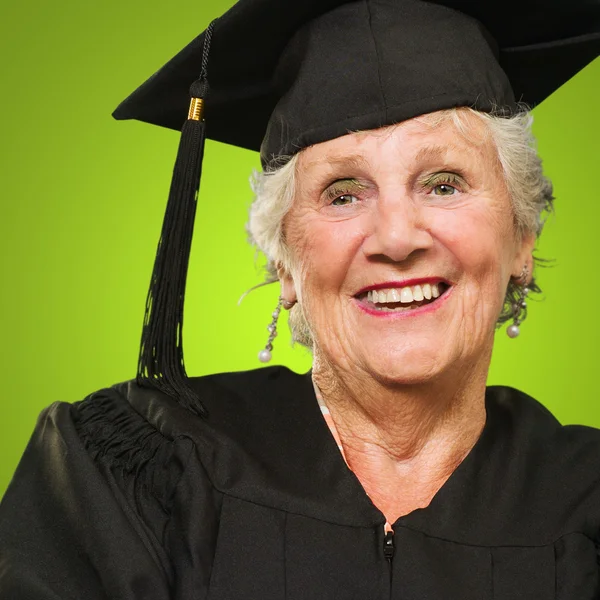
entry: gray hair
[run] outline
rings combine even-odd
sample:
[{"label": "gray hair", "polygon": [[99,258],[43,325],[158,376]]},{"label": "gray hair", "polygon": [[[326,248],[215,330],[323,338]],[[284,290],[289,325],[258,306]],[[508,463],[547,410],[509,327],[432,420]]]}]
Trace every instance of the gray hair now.
[{"label": "gray hair", "polygon": [[[542,162],[537,152],[536,143],[531,129],[533,117],[525,108],[513,116],[507,117],[476,111],[470,108],[461,107],[436,112],[418,117],[420,121],[435,127],[450,120],[461,134],[470,138],[469,116],[474,116],[484,122],[486,139],[490,138],[495,145],[513,207],[515,226],[520,236],[533,232],[539,238],[545,221],[544,216],[553,211],[552,183],[543,175]],[[291,157],[280,157],[279,161],[263,172],[255,172],[251,181],[255,198],[250,208],[247,228],[251,244],[266,256],[266,284],[278,281],[277,266],[292,271],[292,258],[286,244],[283,229],[283,222],[295,198],[298,154]],[[312,349],[312,337],[301,306],[297,304],[291,311],[289,320],[293,340]],[[513,313],[513,307],[520,295],[520,285],[511,279],[508,286],[502,311],[497,322],[498,326],[510,319]],[[531,292],[541,293],[534,277],[528,286]],[[541,261],[536,257],[536,264]]]}]

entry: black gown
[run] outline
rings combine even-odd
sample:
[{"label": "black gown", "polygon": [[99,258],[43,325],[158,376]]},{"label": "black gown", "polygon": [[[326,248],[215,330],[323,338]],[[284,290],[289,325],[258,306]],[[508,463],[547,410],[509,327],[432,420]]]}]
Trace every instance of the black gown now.
[{"label": "black gown", "polygon": [[0,508],[0,599],[5,600],[327,600],[589,600],[600,598],[598,555],[600,524],[600,430],[579,426],[561,426],[544,407],[521,392],[501,387],[488,388],[486,399],[487,421],[478,442],[426,508],[416,510],[394,522],[393,546],[384,538],[384,518],[346,465],[319,410],[309,375],[297,375],[284,368],[277,367],[197,378],[191,382],[211,413],[207,421],[197,418],[160,393],[139,388],[131,382],[104,389],[75,404],[57,403],[44,411]]}]

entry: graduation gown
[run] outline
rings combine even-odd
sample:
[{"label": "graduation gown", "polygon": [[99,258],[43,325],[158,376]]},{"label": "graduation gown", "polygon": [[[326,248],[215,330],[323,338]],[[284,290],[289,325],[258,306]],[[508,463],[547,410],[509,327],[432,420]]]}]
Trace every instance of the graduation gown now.
[{"label": "graduation gown", "polygon": [[215,375],[190,380],[211,413],[206,421],[194,416],[160,393],[129,382],[96,392],[77,404],[56,403],[44,411],[0,507],[0,599],[5,600],[245,600],[551,600],[590,600],[600,598],[598,551],[600,524],[600,431],[582,426],[561,426],[543,406],[519,391],[503,387],[488,388],[486,398],[487,421],[478,442],[426,508],[413,511],[394,522],[393,544],[384,535],[384,515],[374,506],[346,464],[320,412],[309,375],[297,375],[282,367]]}]

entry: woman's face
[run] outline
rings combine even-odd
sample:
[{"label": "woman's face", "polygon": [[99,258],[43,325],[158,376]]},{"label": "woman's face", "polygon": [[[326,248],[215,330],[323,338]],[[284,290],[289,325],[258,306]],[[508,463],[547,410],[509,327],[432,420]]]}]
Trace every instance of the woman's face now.
[{"label": "woman's face", "polygon": [[511,275],[518,276],[526,262],[530,267],[534,235],[521,239],[515,229],[510,200],[493,142],[486,137],[484,122],[468,114],[468,136],[459,132],[450,118],[433,127],[420,118],[375,131],[352,134],[307,148],[299,155],[296,199],[283,224],[294,267],[282,277],[283,297],[300,301],[314,337],[316,356],[342,370],[359,371],[389,383],[420,383],[450,372],[465,373],[478,364],[487,370],[495,326]]}]

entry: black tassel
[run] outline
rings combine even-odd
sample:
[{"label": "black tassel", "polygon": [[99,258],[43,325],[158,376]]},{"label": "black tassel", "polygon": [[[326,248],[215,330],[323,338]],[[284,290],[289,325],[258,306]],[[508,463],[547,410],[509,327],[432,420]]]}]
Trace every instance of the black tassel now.
[{"label": "black tassel", "polygon": [[199,78],[190,88],[191,101],[188,119],[183,126],[170,189],[169,196],[146,304],[137,375],[137,383],[142,386],[149,385],[175,398],[182,406],[203,417],[207,417],[207,410],[188,384],[183,355],[183,321],[185,289],[201,173],[205,141],[204,102],[208,92],[206,69],[214,21],[207,30],[205,35],[202,71]]}]

